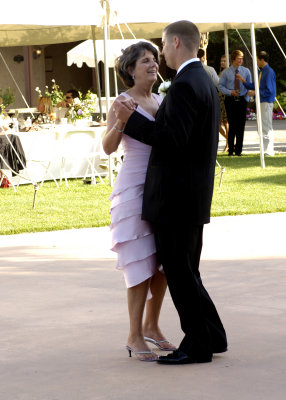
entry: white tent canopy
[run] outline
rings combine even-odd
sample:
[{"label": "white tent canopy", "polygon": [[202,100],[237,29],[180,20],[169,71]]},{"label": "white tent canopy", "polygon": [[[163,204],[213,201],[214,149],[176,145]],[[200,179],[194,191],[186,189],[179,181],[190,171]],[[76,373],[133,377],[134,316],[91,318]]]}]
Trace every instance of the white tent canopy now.
[{"label": "white tent canopy", "polygon": [[41,4],[38,0],[30,0],[26,2],[22,0],[15,0],[11,3],[7,2],[1,6],[0,21],[0,47],[35,45],[61,43],[91,39],[92,37],[91,25],[98,26],[99,31],[102,31],[102,27],[104,15],[100,0],[71,0],[64,2],[54,0],[50,0],[46,3]]},{"label": "white tent canopy", "polygon": [[110,0],[110,23],[111,27],[110,32],[111,38],[116,38],[119,32],[116,22],[120,25],[124,37],[131,37],[130,30],[123,24],[127,24],[136,37],[154,38],[161,37],[163,28],[170,22],[187,19],[195,23],[201,32],[207,32],[224,30],[227,24],[227,29],[250,29],[251,23],[254,23],[257,28],[267,27],[267,21],[271,27],[285,24],[286,18],[286,11],[284,3],[280,2],[280,6],[270,7],[269,2],[264,6],[262,0],[242,0],[236,5],[230,6],[229,0],[221,0],[216,3],[211,0],[204,0],[200,6],[194,6],[194,3],[183,0],[175,0],[167,5],[165,1],[144,0],[135,7],[130,5],[130,1],[124,0]]},{"label": "white tent canopy", "polygon": [[[168,23],[183,19],[188,19],[195,23],[201,32],[208,32],[229,29],[250,29],[250,24],[254,23],[256,28],[267,27],[267,22],[272,27],[286,24],[285,6],[283,2],[272,7],[269,6],[269,2],[264,6],[262,0],[241,0],[237,6],[230,7],[229,0],[220,0],[217,4],[210,0],[204,0],[201,7],[194,7],[193,3],[182,0],[176,0],[168,4],[162,0],[145,0],[136,4],[126,0],[108,0],[111,9],[109,21],[111,39],[122,39],[122,34],[126,40],[134,38],[130,31],[138,38],[142,37],[146,39],[161,37],[162,31]],[[29,0],[28,4],[22,0],[15,0],[11,6],[6,2],[2,7],[2,11],[0,15],[0,47],[11,46],[50,44],[92,39],[91,25],[96,26],[96,39],[103,39],[103,24],[104,12],[102,6],[102,0],[71,0],[67,3],[51,0],[46,5],[41,5],[38,0]],[[120,31],[117,24],[120,24]]]},{"label": "white tent canopy", "polygon": [[[28,25],[16,25],[0,25],[0,47],[24,46],[33,45],[39,45],[63,43],[84,40],[88,39],[92,37],[91,26],[86,25],[78,26],[50,26]],[[93,23],[97,24],[97,19],[94,17]]]},{"label": "white tent canopy", "polygon": [[[73,64],[77,64],[77,67],[82,67],[84,61],[89,67],[95,67],[93,40],[87,40],[76,46],[74,48],[67,52],[67,65],[70,66]],[[110,41],[108,56],[108,66],[113,69],[114,65],[115,59],[122,54],[122,50],[131,45],[137,43],[141,40],[145,41],[145,39],[136,39],[118,40],[119,39]],[[97,62],[101,61],[104,62],[104,42],[101,40],[96,40],[96,48]]]}]

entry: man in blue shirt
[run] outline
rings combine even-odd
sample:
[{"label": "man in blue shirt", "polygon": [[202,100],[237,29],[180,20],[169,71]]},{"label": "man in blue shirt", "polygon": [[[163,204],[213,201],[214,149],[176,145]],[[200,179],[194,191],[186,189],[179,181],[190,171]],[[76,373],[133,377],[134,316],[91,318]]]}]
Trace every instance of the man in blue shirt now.
[{"label": "man in blue shirt", "polygon": [[249,69],[242,66],[244,53],[239,50],[234,50],[231,54],[231,66],[223,71],[220,78],[218,88],[225,96],[225,104],[229,125],[228,141],[229,149],[229,156],[233,156],[233,153],[240,157],[242,151],[246,116],[246,109],[248,101],[249,101],[248,90],[238,78],[238,74],[244,78],[248,82],[252,82],[251,74]]},{"label": "man in blue shirt", "polygon": [[[259,88],[261,107],[262,126],[263,140],[263,147],[265,155],[274,156],[274,146],[272,121],[273,117],[273,104],[275,100],[276,94],[276,78],[275,73],[272,68],[268,65],[269,57],[268,53],[265,51],[260,51],[257,56],[257,64],[260,70],[259,75]],[[254,84],[250,82],[242,76],[240,74],[238,77],[245,87],[250,90],[254,90]]]}]

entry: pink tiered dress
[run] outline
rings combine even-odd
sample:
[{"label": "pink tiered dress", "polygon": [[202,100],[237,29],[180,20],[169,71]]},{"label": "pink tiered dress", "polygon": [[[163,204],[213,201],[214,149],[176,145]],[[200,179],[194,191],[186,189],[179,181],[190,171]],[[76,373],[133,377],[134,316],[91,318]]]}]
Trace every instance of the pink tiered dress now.
[{"label": "pink tiered dress", "polygon": [[[117,252],[118,259],[116,268],[123,271],[127,288],[135,286],[153,276],[157,272],[158,267],[154,237],[150,223],[141,219],[144,184],[146,175],[147,167],[151,150],[151,146],[146,145],[124,134],[121,142],[124,153],[123,163],[119,172],[110,198],[111,202],[111,227],[112,246],[111,250]],[[154,118],[138,105],[137,111],[146,117],[150,120],[154,120]],[[154,95],[159,105],[161,101],[160,96]],[[127,93],[123,93],[124,97],[129,97]]]}]

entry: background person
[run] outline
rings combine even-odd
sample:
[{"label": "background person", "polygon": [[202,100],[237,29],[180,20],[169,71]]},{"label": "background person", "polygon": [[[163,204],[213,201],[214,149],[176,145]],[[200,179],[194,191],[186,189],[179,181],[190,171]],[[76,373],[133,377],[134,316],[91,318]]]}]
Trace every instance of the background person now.
[{"label": "background person", "polygon": [[218,86],[219,80],[219,78],[214,68],[206,64],[206,60],[205,53],[204,49],[200,48],[198,51],[197,56],[200,60],[205,70],[209,75],[213,82],[217,89]]},{"label": "background person", "polygon": [[50,97],[46,97],[42,96],[44,97],[39,97],[37,101],[37,108],[40,113],[50,115],[48,114],[52,114],[53,110],[53,106]]},{"label": "background person", "polygon": [[[156,255],[154,235],[150,223],[141,220],[143,189],[151,147],[133,139],[123,134],[124,124],[116,118],[113,108],[110,109],[107,122],[107,132],[103,140],[103,147],[107,155],[115,151],[121,142],[124,150],[124,159],[115,183],[111,197],[111,229],[113,248],[118,254],[118,262],[117,267],[123,271],[127,289],[130,328],[126,347],[129,353],[133,352],[142,361],[157,361],[157,355],[150,350],[146,342],[151,342],[161,349],[168,350],[176,349],[164,337],[158,325],[160,311],[167,285],[165,275],[159,271],[159,265]],[[152,88],[157,79],[158,65],[158,53],[156,48],[147,42],[140,42],[126,48],[118,59],[116,65],[119,76],[128,90],[120,95],[119,99],[131,101],[131,97],[135,99],[138,105],[138,112],[153,121],[161,100],[160,96],[152,93]],[[152,293],[152,297],[146,301],[148,291]],[[146,305],[146,312],[145,320],[143,325],[143,313]]]},{"label": "background person", "polygon": [[71,89],[69,90],[68,90],[63,100],[56,105],[56,107],[64,107],[68,108],[72,104],[74,99],[77,98],[79,98],[79,93],[77,90]]},{"label": "background person", "polygon": [[38,110],[41,114],[37,116],[36,121],[33,122],[43,122],[54,121],[56,117],[56,114],[54,113],[51,99],[52,98],[43,96],[38,98],[37,103],[37,108]]},{"label": "background person", "polygon": [[[228,149],[228,139],[229,125],[227,117],[227,115],[225,107],[225,95],[221,92],[219,91],[220,109],[221,112],[220,117],[220,122],[219,131],[222,136],[226,139],[226,142],[225,147],[223,151],[227,151]],[[227,56],[223,55],[220,60],[220,70],[218,75],[219,79],[223,71],[227,68],[226,63],[226,57]]]},{"label": "background person", "polygon": [[[275,73],[268,63],[269,59],[269,54],[265,51],[260,51],[257,56],[257,65],[260,70],[259,75],[259,86],[260,100],[262,123],[263,143],[264,155],[275,156],[274,147],[274,136],[272,123],[273,117],[273,104],[275,100],[276,94],[276,78]],[[253,94],[255,94],[254,88],[254,83],[247,81],[243,76],[239,75],[238,76],[240,80],[248,90],[253,90]]]},{"label": "background person", "polygon": [[244,135],[244,131],[246,119],[246,112],[247,104],[249,100],[248,91],[240,81],[238,78],[239,73],[246,81],[252,82],[251,74],[249,69],[242,66],[244,54],[239,50],[234,50],[231,54],[231,66],[223,71],[220,78],[218,88],[225,96],[225,106],[229,123],[228,142],[229,149],[227,154],[232,157],[234,152],[236,156],[240,156],[242,152]]},{"label": "background person", "polygon": [[75,98],[79,98],[79,92],[73,89],[71,89],[67,91],[63,100],[57,104],[55,108],[56,114],[56,123],[61,123],[63,118],[66,118],[66,115],[69,107],[72,105]]}]

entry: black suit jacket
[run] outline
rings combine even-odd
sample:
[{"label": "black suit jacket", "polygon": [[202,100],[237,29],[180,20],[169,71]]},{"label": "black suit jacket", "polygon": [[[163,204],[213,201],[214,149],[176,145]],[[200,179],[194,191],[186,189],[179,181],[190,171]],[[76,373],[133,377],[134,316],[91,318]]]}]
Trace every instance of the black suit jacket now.
[{"label": "black suit jacket", "polygon": [[200,225],[209,222],[214,180],[214,172],[216,160],[220,114],[220,108],[217,90],[200,62],[192,62],[182,69],[176,76],[164,100],[158,110],[155,121],[150,121],[138,112],[133,113],[126,124],[125,133],[135,139],[152,146],[146,177],[143,200],[142,218],[151,222],[164,223],[186,222]]}]

